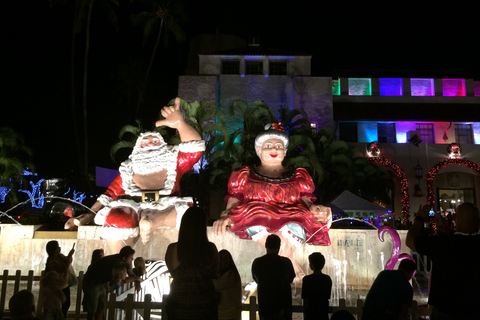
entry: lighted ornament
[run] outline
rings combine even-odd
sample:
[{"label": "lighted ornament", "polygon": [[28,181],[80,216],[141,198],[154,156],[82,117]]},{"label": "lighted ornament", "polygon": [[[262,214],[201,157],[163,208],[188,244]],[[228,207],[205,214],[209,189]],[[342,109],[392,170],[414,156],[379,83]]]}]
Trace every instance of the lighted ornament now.
[{"label": "lighted ornament", "polygon": [[449,157],[452,159],[456,159],[461,157],[461,148],[459,144],[457,143],[451,143],[448,148]]},{"label": "lighted ornament", "polygon": [[380,148],[377,142],[372,142],[367,145],[367,156],[370,157],[379,157],[380,153]]}]

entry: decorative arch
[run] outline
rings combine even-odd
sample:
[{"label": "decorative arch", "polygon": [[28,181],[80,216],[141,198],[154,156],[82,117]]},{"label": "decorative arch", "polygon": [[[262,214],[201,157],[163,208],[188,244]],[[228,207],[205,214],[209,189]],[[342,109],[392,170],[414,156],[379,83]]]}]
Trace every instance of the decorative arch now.
[{"label": "decorative arch", "polygon": [[400,178],[401,190],[401,196],[402,194],[401,202],[402,204],[403,222],[404,225],[408,224],[409,220],[409,204],[408,185],[408,181],[405,173],[398,165],[387,159],[374,157],[367,157],[368,160],[378,165],[382,165],[387,167],[391,169],[396,175],[396,176]]},{"label": "decorative arch", "polygon": [[435,196],[433,190],[433,182],[434,178],[438,172],[443,168],[447,166],[452,164],[463,165],[479,173],[480,173],[480,166],[477,164],[465,158],[459,159],[461,158],[453,158],[451,159],[447,159],[439,163],[431,169],[428,173],[426,178],[427,184],[427,202],[429,206],[433,206],[435,201]]}]

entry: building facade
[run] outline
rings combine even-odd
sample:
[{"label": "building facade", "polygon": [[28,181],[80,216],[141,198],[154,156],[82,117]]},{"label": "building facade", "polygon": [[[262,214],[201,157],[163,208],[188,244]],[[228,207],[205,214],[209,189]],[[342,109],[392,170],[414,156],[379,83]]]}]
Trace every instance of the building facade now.
[{"label": "building facade", "polygon": [[[313,126],[334,126],[337,137],[364,151],[361,155],[369,158],[379,165],[388,166],[396,175],[393,210],[397,218],[413,216],[420,204],[430,203],[435,210],[453,211],[460,202],[480,203],[480,82],[447,72],[387,71],[380,72],[351,70],[338,72],[326,77],[311,77],[310,64],[312,55],[264,48],[255,43],[226,49],[219,49],[219,35],[217,37],[215,50],[198,52],[198,73],[191,71],[179,78],[179,96],[188,101],[205,100],[226,111],[235,99],[250,103],[261,100],[276,111],[281,106],[287,105],[291,109],[303,109],[307,114]],[[232,132],[243,124],[242,119],[229,118],[227,124]]]}]

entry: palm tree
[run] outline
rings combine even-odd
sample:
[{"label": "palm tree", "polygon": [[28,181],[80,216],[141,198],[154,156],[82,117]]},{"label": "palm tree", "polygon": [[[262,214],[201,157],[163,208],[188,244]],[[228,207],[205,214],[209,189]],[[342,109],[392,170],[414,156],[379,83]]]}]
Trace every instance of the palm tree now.
[{"label": "palm tree", "polygon": [[[82,109],[83,111],[83,135],[84,139],[83,162],[83,172],[86,178],[88,175],[88,168],[89,158],[88,153],[89,149],[88,130],[88,119],[87,96],[88,61],[89,56],[90,36],[90,31],[92,14],[94,3],[94,0],[79,0],[75,2],[77,3],[75,12],[76,12],[74,32],[78,33],[82,29],[85,23],[86,31],[86,36],[84,56],[83,75]],[[118,0],[98,0],[95,4],[105,12],[109,20],[116,29],[118,28],[118,21],[112,7],[107,3],[110,2],[118,7]]]},{"label": "palm tree", "polygon": [[[79,155],[78,157],[83,174],[88,184],[89,181],[88,176],[88,153],[89,149],[88,138],[88,123],[87,92],[88,63],[90,44],[90,31],[92,15],[94,5],[100,8],[105,14],[117,31],[118,23],[116,15],[110,3],[116,6],[120,5],[118,0],[75,0],[74,5],[75,6],[74,13],[72,33],[71,58],[71,68],[70,72],[71,90],[71,105],[75,135],[77,142],[77,152],[81,155],[78,130],[78,124],[76,120],[75,85],[75,78],[74,74],[75,66],[74,62],[76,37],[85,27],[85,36],[86,36],[83,62],[82,101],[83,127],[83,137],[84,141],[83,150],[83,164]],[[50,4],[64,3],[68,0],[50,0]]]},{"label": "palm tree", "polygon": [[122,154],[122,160],[120,161],[115,161],[118,156],[118,152],[125,149],[130,153],[133,148],[140,133],[144,131],[143,127],[140,121],[136,120],[136,125],[126,125],[121,128],[118,134],[119,141],[112,146],[110,150],[110,156],[113,162],[121,162],[126,159],[126,156]]},{"label": "palm tree", "polygon": [[2,127],[0,130],[0,187],[4,188],[5,194],[9,189],[8,196],[12,202],[17,202],[17,196],[16,189],[21,181],[27,183],[23,178],[22,172],[27,168],[34,169],[32,158],[33,152],[25,143],[24,137],[13,129],[8,127]]},{"label": "palm tree", "polygon": [[134,25],[142,25],[144,32],[144,46],[152,34],[156,32],[156,38],[154,46],[147,69],[144,82],[139,97],[135,113],[135,118],[137,118],[144,95],[145,90],[147,83],[160,41],[162,34],[164,34],[164,45],[167,46],[169,39],[169,33],[162,32],[164,25],[169,32],[171,32],[178,43],[184,42],[186,38],[185,32],[181,28],[179,23],[183,21],[185,16],[183,6],[183,4],[178,1],[172,0],[141,0],[150,7],[149,11],[141,12],[132,16],[132,21]]}]

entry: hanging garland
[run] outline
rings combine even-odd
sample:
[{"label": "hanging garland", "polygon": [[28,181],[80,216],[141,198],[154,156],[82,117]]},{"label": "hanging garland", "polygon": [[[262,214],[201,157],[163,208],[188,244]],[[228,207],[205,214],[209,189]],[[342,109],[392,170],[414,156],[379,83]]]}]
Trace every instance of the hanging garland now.
[{"label": "hanging garland", "polygon": [[403,224],[406,225],[409,223],[409,204],[408,185],[408,181],[405,172],[396,164],[389,160],[382,158],[371,157],[367,157],[368,160],[376,164],[385,166],[391,169],[396,175],[396,176],[400,178],[401,189],[401,193],[402,197],[401,200],[402,206],[403,220]]},{"label": "hanging garland", "polygon": [[452,159],[447,159],[439,163],[429,171],[426,178],[427,184],[427,188],[428,192],[427,199],[428,205],[433,206],[435,202],[435,198],[433,190],[433,182],[434,178],[438,171],[447,166],[451,164],[463,165],[470,169],[474,170],[480,173],[480,166],[473,162],[467,159],[463,158],[462,159],[456,158],[450,158]]}]

